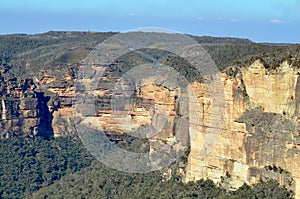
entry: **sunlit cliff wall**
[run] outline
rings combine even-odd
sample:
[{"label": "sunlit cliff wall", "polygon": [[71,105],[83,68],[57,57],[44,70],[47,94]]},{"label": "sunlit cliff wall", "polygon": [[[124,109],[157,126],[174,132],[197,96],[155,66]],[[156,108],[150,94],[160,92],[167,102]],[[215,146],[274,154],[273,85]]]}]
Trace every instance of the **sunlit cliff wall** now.
[{"label": "sunlit cliff wall", "polygon": [[209,95],[200,83],[193,83],[192,88],[198,90],[198,95],[202,105],[202,110],[190,111],[191,116],[197,114],[200,119],[196,125],[191,119],[196,117],[190,116],[190,132],[196,129],[197,135],[191,142],[191,149],[186,170],[186,181],[208,178],[229,188],[239,188],[244,182],[251,184],[258,182],[260,179],[275,179],[280,183],[295,189],[296,197],[300,199],[300,133],[298,129],[299,111],[299,84],[298,77],[299,75],[298,70],[290,68],[287,62],[282,63],[281,66],[272,72],[267,71],[262,63],[258,60],[249,67],[241,69],[234,78],[222,73],[222,81],[224,85],[225,95],[225,105],[224,124],[220,134],[215,144],[209,149],[210,153],[204,157],[199,155],[202,148],[205,135],[212,119],[208,117],[212,111],[213,107],[210,107],[211,101]]}]

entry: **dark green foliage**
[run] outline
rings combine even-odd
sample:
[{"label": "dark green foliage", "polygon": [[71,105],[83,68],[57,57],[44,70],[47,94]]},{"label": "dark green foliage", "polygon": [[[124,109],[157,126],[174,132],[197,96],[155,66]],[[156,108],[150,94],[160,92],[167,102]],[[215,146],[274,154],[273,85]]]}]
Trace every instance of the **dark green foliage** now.
[{"label": "dark green foliage", "polygon": [[[153,49],[142,49],[134,51],[125,54],[117,58],[114,63],[106,67],[106,72],[105,70],[104,76],[108,78],[111,82],[119,78],[131,69],[135,67],[140,66],[144,64],[161,64],[172,68],[180,74],[186,79],[190,82],[197,81],[202,81],[202,77],[199,71],[186,60],[185,59],[174,54],[163,50]],[[102,80],[99,84],[103,88],[107,88],[108,83]]]},{"label": "dark green foliage", "polygon": [[48,141],[39,137],[31,138],[19,138],[15,137],[10,139],[0,140],[0,198],[21,198],[25,192],[31,193],[41,188],[52,184],[55,180],[59,180],[62,176],[79,171],[82,168],[89,166],[93,159],[83,148],[83,147],[79,141],[72,140],[65,138],[60,138]]},{"label": "dark green foliage", "polygon": [[109,37],[115,34],[111,32],[103,33],[78,32],[59,32],[51,31],[43,34],[31,35],[22,34],[4,35],[0,35],[0,46],[1,50],[0,57],[9,57],[14,58],[17,54],[32,50],[37,48],[42,47],[53,45],[72,43],[81,42],[84,44],[84,42],[89,43],[92,41],[100,42]]},{"label": "dark green foliage", "polygon": [[66,176],[59,181],[48,187],[44,188],[30,196],[30,198],[124,198],[128,199],[135,198],[159,198],[163,199],[168,198],[201,198],[206,199],[210,198],[227,199],[238,199],[242,198],[257,199],[271,198],[276,199],[283,199],[292,198],[293,194],[284,187],[280,187],[278,183],[274,181],[261,182],[251,187],[245,184],[242,187],[235,191],[229,192],[221,187],[217,186],[210,180],[200,180],[196,182],[182,183],[181,180],[181,176],[174,175],[168,180],[163,180],[161,171],[157,171],[143,174],[135,174],[125,173],[111,169],[96,161],[91,166],[82,170],[77,173]]},{"label": "dark green foliage", "polygon": [[[227,67],[233,64],[233,62],[237,63],[239,62],[243,62],[240,60],[246,57],[250,57],[248,56],[254,57],[265,52],[267,52],[280,47],[270,45],[266,45],[253,43],[249,43],[243,44],[237,43],[235,44],[225,44],[205,45],[203,46],[207,51],[216,64],[222,72],[226,67]],[[254,58],[253,63],[255,60]]]},{"label": "dark green foliage", "polygon": [[219,37],[203,36],[201,37],[189,35],[191,37],[198,42],[202,44],[250,44],[254,42],[250,41],[252,40],[239,38],[229,37]]},{"label": "dark green foliage", "polygon": [[232,199],[238,199],[242,198],[249,199],[292,199],[294,194],[286,189],[284,186],[282,187],[279,186],[278,182],[277,182],[273,180],[268,180],[270,181],[262,181],[256,184],[252,187],[249,187],[251,186],[245,184],[237,190],[233,192],[231,197],[228,198]]},{"label": "dark green foliage", "polygon": [[150,143],[148,139],[146,138],[139,138],[135,137],[125,134],[116,134],[109,132],[111,133],[106,132],[106,135],[110,141],[118,147],[122,148],[125,150],[130,151],[136,153],[148,153],[150,148]]},{"label": "dark green foliage", "polygon": [[69,69],[68,65],[75,65],[81,62],[95,46],[107,38],[115,34],[111,32],[102,33],[84,32],[56,32],[52,31],[47,33],[34,35],[17,34],[13,35],[0,35],[0,59],[7,63],[9,62],[12,67],[12,72],[22,77],[26,77],[34,75],[37,76],[37,72],[39,71],[52,69],[52,72],[58,71],[63,72]]},{"label": "dark green foliage", "polygon": [[242,58],[236,59],[235,64],[241,67],[247,67],[255,61],[259,59],[263,62],[266,68],[267,69],[272,72],[273,71],[280,66],[280,64],[284,61],[288,61],[288,63],[292,65],[292,67],[296,68],[300,68],[300,45],[296,45],[278,46],[270,45],[272,46],[265,46],[265,50],[261,51],[263,49],[259,48],[258,48],[257,52],[253,54],[250,54]]},{"label": "dark green foliage", "polygon": [[262,198],[266,199],[277,198],[293,198],[293,193],[288,191],[285,187],[280,187],[278,182],[277,182],[273,180],[268,180],[270,181],[262,181],[252,187],[252,189],[256,196],[256,198]]},{"label": "dark green foliage", "polygon": [[186,60],[178,56],[173,55],[169,55],[165,60],[164,64],[165,64],[170,67],[171,67],[181,74],[182,75],[190,82],[198,81],[199,82],[203,82],[201,73]]},{"label": "dark green foliage", "polygon": [[[55,76],[58,70],[62,74],[72,67],[77,67],[80,62],[100,43],[104,40],[116,34],[111,32],[103,33],[79,32],[51,32],[34,35],[6,35],[0,36],[0,62],[9,63],[12,67],[12,72],[20,76],[29,76],[31,75],[38,76],[37,72],[44,70],[48,71],[48,74],[54,73]],[[266,62],[267,67],[272,68],[276,68],[284,60],[288,60],[296,67],[300,67],[300,58],[295,54],[299,54],[299,46],[295,45],[288,45],[260,44],[254,43],[246,39],[230,38],[202,37],[192,36],[193,39],[200,43],[209,54],[221,71],[234,62],[241,67],[247,66],[258,58],[260,58]],[[170,53],[155,49],[137,49],[132,53],[119,57],[118,67],[111,67],[123,75],[129,69],[145,62],[150,63],[154,61],[146,57],[151,57],[157,60],[166,60]],[[166,61],[179,72],[187,76],[188,80],[196,80],[200,79],[198,72],[185,61],[176,58],[176,59]],[[143,37],[139,39],[130,39],[134,42],[137,41],[152,41],[158,38],[162,39],[168,35],[160,33],[135,34],[135,37]],[[140,53],[135,51],[140,51],[148,55],[143,58]]]},{"label": "dark green foliage", "polygon": [[[276,181],[261,182],[252,187],[245,185],[233,192],[226,192],[226,190],[216,185],[210,180],[200,180],[196,182],[182,183],[182,177],[175,174],[174,173],[168,181],[163,177],[162,173],[167,171],[156,171],[143,174],[136,174],[126,173],[114,170],[96,161],[91,164],[93,159],[82,146],[79,141],[73,140],[66,138],[59,138],[48,141],[38,137],[34,138],[14,138],[1,140],[0,149],[0,163],[1,167],[0,172],[1,176],[0,187],[0,198],[92,198],[197,198],[230,198],[234,199],[241,198],[290,198],[294,195],[284,187],[280,187]],[[119,146],[129,150],[136,150],[142,141],[136,140],[128,136],[122,136],[112,135],[111,139]]]},{"label": "dark green foliage", "polygon": [[67,198],[194,198],[213,198],[226,193],[224,189],[218,187],[210,180],[205,181],[201,180],[196,183],[192,182],[185,184],[181,182],[181,177],[177,176],[173,176],[170,180],[164,182],[161,176],[161,171],[157,171],[143,174],[135,174],[125,173],[110,169],[98,162],[94,162],[91,167],[82,170],[75,174],[64,177],[64,178],[48,188],[43,189],[34,194],[33,198],[49,197],[50,198],[59,198],[63,196]]}]

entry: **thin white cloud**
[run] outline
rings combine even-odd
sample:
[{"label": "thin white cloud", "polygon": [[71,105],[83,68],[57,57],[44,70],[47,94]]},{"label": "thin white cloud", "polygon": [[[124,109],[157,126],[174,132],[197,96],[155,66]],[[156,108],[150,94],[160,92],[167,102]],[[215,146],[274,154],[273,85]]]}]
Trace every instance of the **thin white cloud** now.
[{"label": "thin white cloud", "polygon": [[219,17],[215,19],[220,22],[231,23],[237,23],[242,22],[242,20],[235,18],[225,18]]},{"label": "thin white cloud", "polygon": [[287,21],[279,19],[272,19],[271,18],[270,23],[275,24],[283,24],[290,23],[290,21]]},{"label": "thin white cloud", "polygon": [[129,13],[130,16],[135,16],[136,14],[132,12],[133,13]]}]

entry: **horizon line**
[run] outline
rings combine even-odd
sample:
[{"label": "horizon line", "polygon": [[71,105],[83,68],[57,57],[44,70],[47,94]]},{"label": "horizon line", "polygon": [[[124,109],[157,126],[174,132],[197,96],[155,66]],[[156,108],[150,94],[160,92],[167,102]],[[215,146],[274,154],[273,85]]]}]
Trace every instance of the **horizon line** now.
[{"label": "horizon line", "polygon": [[[1,33],[0,31],[0,36],[4,36],[23,35],[41,35],[53,32],[62,33],[93,33],[91,34],[100,33],[114,33],[135,32],[148,32],[146,31],[142,31],[138,29],[131,29],[133,30],[122,31],[110,30],[104,31],[84,30],[51,30],[39,32],[19,32],[5,33]],[[204,37],[223,38],[228,38],[245,40],[249,40],[249,42],[260,44],[278,44],[295,45],[300,44],[300,42],[280,42],[260,41],[255,41],[250,38],[238,36],[222,35],[204,35],[189,33],[184,33],[176,31],[172,32],[162,32],[154,31],[148,33],[156,33],[175,34],[183,34],[189,36]]]}]

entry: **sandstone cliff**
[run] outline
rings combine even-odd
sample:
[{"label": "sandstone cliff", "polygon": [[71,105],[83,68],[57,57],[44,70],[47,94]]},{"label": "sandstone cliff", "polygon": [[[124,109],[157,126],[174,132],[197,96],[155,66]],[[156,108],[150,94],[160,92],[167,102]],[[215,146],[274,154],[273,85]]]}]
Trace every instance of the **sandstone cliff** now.
[{"label": "sandstone cliff", "polygon": [[51,125],[47,122],[51,121],[51,115],[48,110],[47,103],[50,100],[43,93],[35,91],[36,87],[32,79],[18,80],[13,74],[9,72],[10,67],[7,65],[2,65],[0,68],[0,101],[1,99],[0,108],[0,113],[1,117],[0,119],[1,131],[0,138],[6,138],[16,136],[33,136],[37,135],[46,136],[47,132],[51,130]]},{"label": "sandstone cliff", "polygon": [[[201,84],[197,83],[193,84],[194,89],[199,89],[199,99],[203,105],[200,111],[190,112],[190,114],[197,114],[200,119],[196,126],[191,119],[190,131],[196,128],[197,134],[195,139],[191,141],[191,151],[189,156],[185,179],[187,181],[208,178],[231,189],[240,187],[245,182],[252,185],[262,179],[272,178],[296,191],[296,198],[300,198],[300,171],[299,167],[300,161],[300,136],[298,128],[299,112],[299,90],[298,69],[294,69],[289,66],[287,62],[282,63],[280,67],[271,72],[266,70],[262,62],[258,60],[250,66],[239,70],[234,77],[222,73],[222,81],[224,85],[226,102],[225,106],[224,125],[215,145],[210,148],[210,153],[204,157],[199,156],[202,147],[204,138],[210,123],[207,117],[213,111],[209,107],[210,100]],[[237,70],[234,66],[231,70]]]},{"label": "sandstone cliff", "polygon": [[[211,97],[207,87],[204,83],[194,82],[186,87],[166,85],[161,79],[160,82],[145,79],[129,91],[134,93],[129,106],[117,107],[111,107],[111,100],[114,81],[108,81],[111,70],[105,77],[95,93],[98,110],[96,116],[89,119],[94,122],[100,124],[105,130],[121,133],[134,131],[144,133],[144,137],[151,138],[150,151],[162,144],[173,144],[175,150],[179,151],[190,144],[191,149],[185,170],[185,181],[197,180],[203,178],[211,178],[214,182],[231,189],[239,188],[244,182],[251,184],[255,183],[262,179],[272,178],[294,190],[300,199],[300,154],[300,131],[298,126],[299,116],[300,90],[299,69],[292,68],[287,62],[283,62],[281,66],[272,71],[266,69],[262,61],[257,60],[251,66],[240,69],[234,66],[228,69],[235,72],[231,76],[226,73],[221,73],[221,80],[224,87],[225,99],[223,128],[219,129],[220,134],[216,139],[216,143],[210,146],[208,155],[204,157],[200,155],[203,150],[205,137],[211,124],[214,117]],[[1,138],[19,135],[23,136],[46,135],[52,134],[56,137],[76,133],[71,118],[74,112],[72,101],[75,93],[74,79],[75,79],[74,71],[70,70],[62,74],[60,78],[45,73],[38,75],[32,79],[19,80],[9,72],[9,67],[2,66],[0,71],[1,85],[0,122],[2,130]],[[154,131],[149,133],[149,126],[154,127]],[[195,97],[187,96],[193,90]],[[178,124],[187,124],[183,121],[189,121],[187,126]],[[120,85],[126,89],[126,84]],[[118,111],[117,118],[114,111]]]},{"label": "sandstone cliff", "polygon": [[[111,106],[111,91],[113,82],[107,82],[106,86],[101,85],[96,94],[100,104],[97,117],[91,117],[90,124],[97,123],[107,130],[122,133],[142,130],[149,125],[160,130],[159,134],[151,135],[150,131],[146,137],[151,138],[150,151],[155,150],[158,142],[172,144],[177,143],[175,148],[180,150],[190,144],[191,149],[185,171],[185,181],[192,181],[207,178],[211,179],[216,183],[231,189],[236,189],[245,183],[252,184],[256,183],[261,179],[274,179],[296,192],[296,198],[300,198],[300,171],[299,167],[300,161],[300,136],[298,128],[299,112],[299,103],[300,97],[299,92],[300,80],[298,80],[299,70],[292,67],[286,61],[274,70],[267,70],[261,60],[256,60],[250,67],[240,68],[233,66],[227,70],[234,71],[231,76],[229,72],[221,73],[221,81],[224,86],[225,99],[223,121],[223,127],[219,129],[220,135],[215,137],[216,141],[209,145],[204,141],[209,129],[217,127],[211,126],[211,122],[214,118],[213,102],[206,84],[198,82],[194,82],[184,89],[177,87],[169,88],[161,82],[157,83],[152,79],[145,79],[145,83],[137,84],[129,90],[135,94],[130,106],[118,107]],[[188,126],[182,126],[178,125],[184,118],[189,120]],[[189,94],[189,100],[185,101],[183,90],[187,90]],[[209,153],[205,156],[201,155],[204,146]],[[126,90],[129,85],[121,84],[122,88]],[[193,91],[194,96],[190,96]],[[119,97],[123,95],[119,93]]]}]

